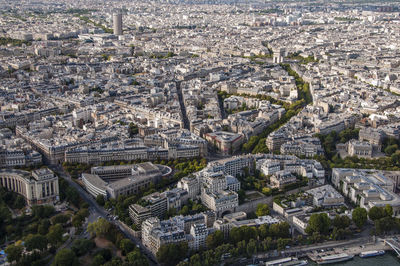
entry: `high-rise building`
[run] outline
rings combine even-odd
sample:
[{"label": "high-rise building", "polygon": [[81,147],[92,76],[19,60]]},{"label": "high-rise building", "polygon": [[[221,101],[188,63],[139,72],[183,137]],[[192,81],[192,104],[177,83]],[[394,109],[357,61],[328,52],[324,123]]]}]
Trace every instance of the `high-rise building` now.
[{"label": "high-rise building", "polygon": [[113,14],[113,31],[114,35],[122,35],[122,14],[120,13],[115,13],[117,14]]}]

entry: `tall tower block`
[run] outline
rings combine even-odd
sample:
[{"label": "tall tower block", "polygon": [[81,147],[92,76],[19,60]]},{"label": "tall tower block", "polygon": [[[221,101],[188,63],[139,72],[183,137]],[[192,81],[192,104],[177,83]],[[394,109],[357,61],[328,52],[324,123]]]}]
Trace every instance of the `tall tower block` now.
[{"label": "tall tower block", "polygon": [[117,14],[113,14],[113,31],[114,35],[122,35],[122,14],[120,13],[115,13]]}]

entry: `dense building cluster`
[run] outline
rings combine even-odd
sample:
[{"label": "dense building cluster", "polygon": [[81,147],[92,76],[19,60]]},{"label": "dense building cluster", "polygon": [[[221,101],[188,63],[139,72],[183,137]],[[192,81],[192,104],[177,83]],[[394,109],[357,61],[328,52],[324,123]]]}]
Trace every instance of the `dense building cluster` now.
[{"label": "dense building cluster", "polygon": [[[0,186],[23,196],[29,205],[57,204],[63,201],[96,203],[86,198],[87,193],[105,208],[90,206],[90,219],[101,216],[140,240],[154,258],[164,245],[186,243],[192,252],[209,249],[206,239],[220,230],[224,237],[219,245],[235,242],[234,251],[249,258],[260,248],[285,250],[303,239],[284,239],[296,230],[305,236],[303,243],[318,242],[327,235],[333,238],[346,235],[352,227],[339,228],[335,225],[323,230],[313,229],[315,217],[349,221],[356,208],[344,199],[368,211],[385,208],[390,219],[400,216],[400,199],[397,193],[400,183],[400,24],[399,7],[392,3],[365,3],[338,1],[295,2],[226,0],[206,1],[183,0],[175,1],[63,1],[37,0],[10,1],[0,0],[0,169]],[[264,235],[251,240],[228,241],[230,233],[244,226]],[[235,264],[234,260],[222,262],[235,252],[229,250],[213,264]],[[285,233],[269,234],[268,230],[284,222]],[[189,264],[203,264],[190,258]],[[213,252],[200,252],[199,258]],[[124,259],[136,257],[123,253]],[[270,215],[268,206],[275,212]]]}]

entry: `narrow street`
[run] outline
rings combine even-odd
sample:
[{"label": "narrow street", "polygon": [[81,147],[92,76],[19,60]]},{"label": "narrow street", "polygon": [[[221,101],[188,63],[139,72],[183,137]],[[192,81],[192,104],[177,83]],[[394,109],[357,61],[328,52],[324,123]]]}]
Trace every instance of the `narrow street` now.
[{"label": "narrow street", "polygon": [[184,128],[190,130],[190,124],[187,116],[186,109],[184,103],[182,91],[181,86],[181,82],[183,81],[176,81],[176,85],[178,97],[180,105],[181,113],[182,113],[182,117],[184,124]]}]

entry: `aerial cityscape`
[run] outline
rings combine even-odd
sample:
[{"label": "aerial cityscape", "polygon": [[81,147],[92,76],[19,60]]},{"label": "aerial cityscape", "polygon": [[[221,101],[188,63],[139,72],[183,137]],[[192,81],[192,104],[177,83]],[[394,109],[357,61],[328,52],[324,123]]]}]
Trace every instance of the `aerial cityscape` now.
[{"label": "aerial cityscape", "polygon": [[400,1],[370,0],[280,0],[150,0],[140,1],[60,0],[0,0],[0,265],[37,266],[116,266],[177,265],[181,266],[242,265],[291,266],[329,264],[334,265],[400,265]]}]

